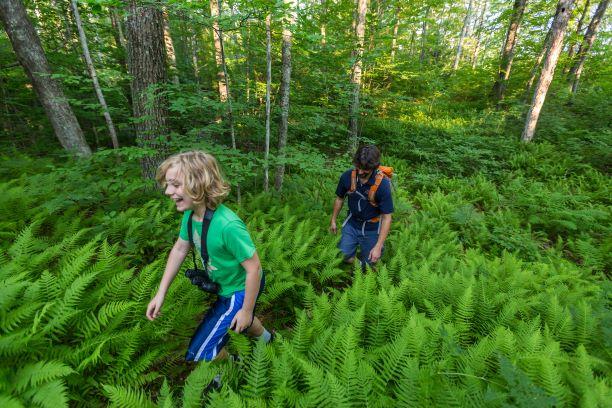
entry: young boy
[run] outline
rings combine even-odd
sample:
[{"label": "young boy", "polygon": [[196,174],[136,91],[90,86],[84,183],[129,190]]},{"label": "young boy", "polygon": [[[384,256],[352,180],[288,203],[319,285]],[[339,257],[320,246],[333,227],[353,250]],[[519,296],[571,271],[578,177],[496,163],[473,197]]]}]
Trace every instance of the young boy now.
[{"label": "young boy", "polygon": [[[192,338],[186,356],[187,361],[213,360],[228,357],[224,347],[229,338],[228,330],[232,329],[238,333],[243,331],[266,342],[271,341],[271,335],[254,314],[255,304],[265,282],[257,252],[244,223],[235,213],[221,203],[231,189],[222,176],[216,159],[211,155],[201,151],[191,151],[171,156],[160,165],[157,172],[157,182],[165,188],[165,194],[175,202],[177,210],[184,213],[178,238],[170,252],[158,291],[147,307],[146,316],[151,321],[159,316],[168,289],[193,245],[201,255],[201,235],[205,217],[210,220],[206,243],[208,258],[208,277],[219,286],[218,299],[208,311]],[[191,241],[188,229],[189,223],[192,227]]]}]

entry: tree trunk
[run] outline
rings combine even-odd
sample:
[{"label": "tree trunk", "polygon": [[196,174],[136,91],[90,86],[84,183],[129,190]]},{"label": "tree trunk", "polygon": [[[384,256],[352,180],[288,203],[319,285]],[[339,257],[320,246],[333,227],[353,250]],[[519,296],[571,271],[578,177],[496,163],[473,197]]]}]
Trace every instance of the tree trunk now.
[{"label": "tree trunk", "polygon": [[553,78],[554,72],[563,43],[563,39],[571,11],[574,0],[559,0],[553,23],[551,29],[551,41],[549,49],[547,51],[541,74],[537,84],[531,105],[526,118],[525,127],[521,138],[523,142],[530,142],[533,138],[540,112],[545,100],[548,89]]},{"label": "tree trunk", "polygon": [[115,128],[101,88],[98,80],[96,71],[92,61],[85,33],[82,24],[82,22],[78,8],[77,0],[71,0],[71,5],[78,31],[83,53],[98,100],[103,110],[103,115],[107,125],[113,146],[115,149],[119,148],[118,140]]},{"label": "tree trunk", "polygon": [[[579,20],[577,25],[576,32],[579,36],[582,33],[582,29],[585,19],[589,12],[590,4],[590,0],[586,0]],[[568,51],[568,62],[564,71],[565,75],[569,72],[570,66],[572,63],[574,54],[578,46],[578,42],[574,42],[570,44]]]},{"label": "tree trunk", "polygon": [[178,85],[179,83],[178,69],[177,67],[176,56],[174,48],[174,43],[170,33],[169,20],[168,14],[166,10],[163,11],[164,25],[164,41],[166,49],[166,53],[168,57],[168,61],[172,75],[172,80],[173,84]]},{"label": "tree trunk", "polygon": [[526,88],[526,94],[525,99],[527,99],[531,90],[532,86],[541,64],[544,57],[549,47],[552,33],[552,26],[548,31],[543,44],[542,48],[530,73],[530,77],[527,83]]},{"label": "tree trunk", "polygon": [[476,69],[479,54],[480,50],[483,30],[484,24],[484,17],[485,17],[488,4],[488,0],[484,0],[480,15],[479,17],[478,26],[476,30],[476,36],[477,34],[476,42],[473,53],[472,58],[472,69]]},{"label": "tree trunk", "polygon": [[365,27],[367,10],[367,0],[357,0],[357,6],[355,16],[355,26],[356,48],[354,51],[354,56],[355,60],[353,66],[351,79],[352,89],[352,98],[349,105],[349,136],[351,143],[352,150],[356,150],[359,140],[359,134],[358,130],[360,105],[360,89],[362,80],[362,76],[364,44]]},{"label": "tree trunk", "polygon": [[275,183],[276,190],[280,191],[282,188],[283,179],[285,171],[285,166],[283,162],[285,155],[285,149],[287,141],[288,120],[290,97],[291,66],[292,62],[291,56],[292,38],[292,32],[297,18],[296,11],[296,0],[283,0],[288,9],[288,18],[286,24],[284,24],[282,34],[282,75],[280,89],[281,103],[280,101],[281,115],[279,125],[278,152],[278,157],[281,162],[276,168]]},{"label": "tree trunk", "polygon": [[426,12],[422,22],[421,44],[421,50],[419,59],[420,63],[423,63],[425,59],[426,49],[427,24],[428,19],[429,17],[430,7],[428,6],[426,10]]},{"label": "tree trunk", "polygon": [[493,92],[498,103],[503,99],[507,85],[513,60],[518,31],[523,14],[526,6],[527,0],[515,0],[513,8],[513,12],[510,20],[510,24],[507,33],[505,43],[503,48],[497,78],[493,87]]},{"label": "tree trunk", "polygon": [[326,31],[327,11],[326,0],[320,0],[321,7],[320,28],[321,41],[321,45],[324,46],[326,45]]},{"label": "tree trunk", "polygon": [[139,146],[153,149],[155,153],[140,160],[144,179],[153,179],[158,165],[166,154],[164,141],[167,137],[166,119],[167,115],[167,102],[159,88],[165,84],[167,79],[166,66],[166,58],[164,42],[164,28],[163,15],[160,9],[153,5],[135,0],[130,0],[128,8],[127,28],[128,44],[128,64],[132,78],[131,89],[137,142]]},{"label": "tree trunk", "polygon": [[269,192],[269,160],[270,138],[270,122],[271,102],[270,98],[271,92],[271,78],[272,74],[271,65],[271,14],[268,13],[265,20],[266,28],[266,64],[267,68],[266,75],[266,109],[265,136],[264,171],[264,190]]},{"label": "tree trunk", "polygon": [[605,13],[609,0],[602,0],[599,4],[594,15],[593,16],[578,50],[576,55],[576,59],[572,67],[571,67],[568,80],[571,92],[574,96],[576,93],[579,81],[588,53],[596,37],[598,28]]},{"label": "tree trunk", "polygon": [[457,49],[453,65],[453,69],[455,72],[458,68],[462,53],[462,47],[464,38],[470,21],[473,4],[473,0],[469,0],[467,12],[463,22],[463,24],[457,46]]},{"label": "tree trunk", "polygon": [[392,63],[394,61],[397,48],[397,39],[399,28],[400,16],[399,18],[400,12],[401,10],[399,5],[397,5],[395,11],[395,20],[393,28],[392,40],[391,53],[391,59]]},{"label": "tree trunk", "polygon": [[0,16],[19,61],[24,68],[52,125],[56,136],[64,148],[76,156],[91,156],[91,151],[85,140],[82,130],[58,82],[51,77],[51,71],[39,38],[27,15],[25,7],[21,0],[1,0],[0,5]]},{"label": "tree trunk", "polygon": [[225,71],[223,63],[222,40],[222,33],[219,24],[219,19],[220,9],[218,0],[210,0],[210,4],[211,16],[213,20],[212,26],[215,51],[215,58],[217,69],[217,78],[220,101],[224,103],[228,98],[228,90],[227,79],[225,76]]}]

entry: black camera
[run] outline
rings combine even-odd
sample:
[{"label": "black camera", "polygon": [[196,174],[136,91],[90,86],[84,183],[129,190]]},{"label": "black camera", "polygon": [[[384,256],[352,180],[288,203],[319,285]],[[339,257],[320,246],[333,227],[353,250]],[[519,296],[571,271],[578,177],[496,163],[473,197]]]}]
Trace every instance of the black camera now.
[{"label": "black camera", "polygon": [[206,292],[214,294],[218,294],[220,288],[219,284],[212,281],[208,275],[207,271],[196,269],[187,269],[185,272],[185,276],[190,279],[191,283],[198,287],[200,289]]}]

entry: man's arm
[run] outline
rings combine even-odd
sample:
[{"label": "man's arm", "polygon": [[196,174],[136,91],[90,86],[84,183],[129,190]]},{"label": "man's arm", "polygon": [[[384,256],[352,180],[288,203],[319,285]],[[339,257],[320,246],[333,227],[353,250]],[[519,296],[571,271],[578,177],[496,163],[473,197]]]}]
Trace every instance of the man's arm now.
[{"label": "man's arm", "polygon": [[379,236],[377,242],[370,252],[369,258],[372,262],[376,262],[380,259],[382,252],[382,248],[387,237],[389,233],[392,219],[392,214],[381,214],[381,228]]},{"label": "man's arm", "polygon": [[337,232],[337,228],[336,221],[344,202],[344,198],[343,198],[336,196],[334,203],[331,221],[330,220],[330,225],[329,229],[331,233],[336,234]]}]

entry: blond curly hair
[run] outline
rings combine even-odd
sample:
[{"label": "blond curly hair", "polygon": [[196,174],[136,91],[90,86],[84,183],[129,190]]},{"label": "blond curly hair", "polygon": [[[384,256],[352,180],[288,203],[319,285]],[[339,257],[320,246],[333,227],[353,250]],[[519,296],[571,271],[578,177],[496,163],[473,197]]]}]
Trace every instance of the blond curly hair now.
[{"label": "blond curly hair", "polygon": [[217,161],[211,154],[201,151],[189,151],[176,154],[166,159],[157,169],[156,179],[159,185],[165,189],[167,184],[165,179],[166,173],[171,167],[176,167],[181,175],[185,193],[193,200],[196,205],[204,204],[209,208],[214,209],[221,204],[230,191],[230,186],[224,179]]}]

